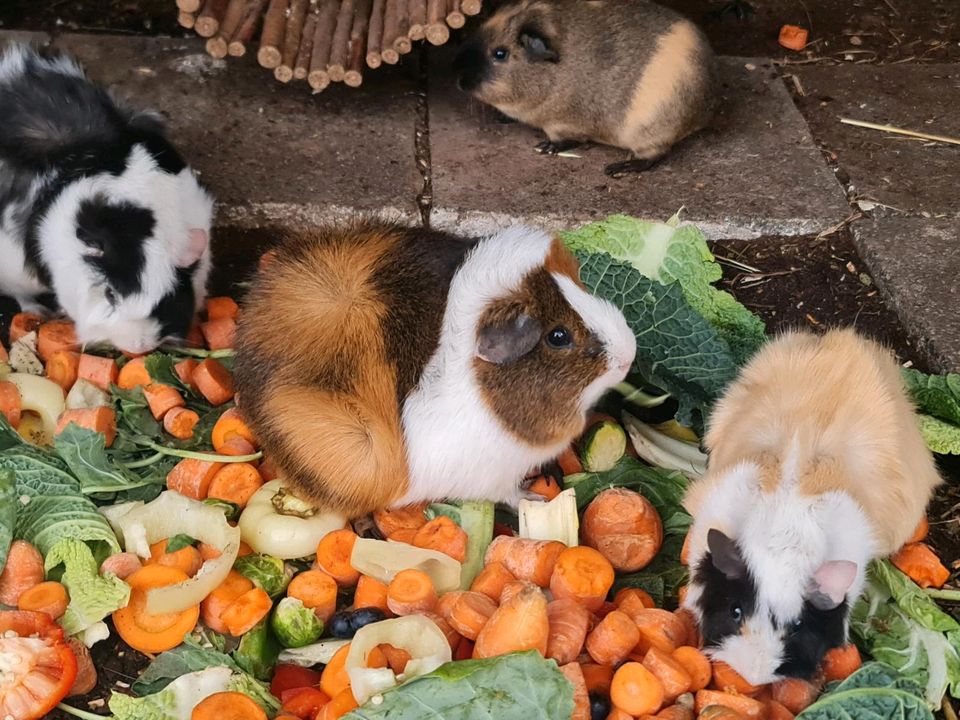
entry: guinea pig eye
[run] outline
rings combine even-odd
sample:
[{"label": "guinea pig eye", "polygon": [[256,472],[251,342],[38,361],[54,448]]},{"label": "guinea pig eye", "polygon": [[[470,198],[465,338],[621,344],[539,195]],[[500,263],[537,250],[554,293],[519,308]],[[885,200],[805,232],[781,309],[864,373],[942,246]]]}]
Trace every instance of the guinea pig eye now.
[{"label": "guinea pig eye", "polygon": [[731,616],[734,621],[738,623],[741,622],[743,613],[741,607],[738,605],[732,605],[730,609]]},{"label": "guinea pig eye", "polygon": [[106,300],[112,305],[115,304],[116,298],[114,291],[109,286],[104,290]]},{"label": "guinea pig eye", "polygon": [[552,348],[557,349],[566,348],[572,346],[572,339],[569,331],[563,327],[556,327],[549,332],[546,337],[546,344]]},{"label": "guinea pig eye", "polygon": [[507,60],[510,54],[508,49],[501,46],[496,48],[492,51],[492,55],[494,59],[500,62],[503,62]]}]

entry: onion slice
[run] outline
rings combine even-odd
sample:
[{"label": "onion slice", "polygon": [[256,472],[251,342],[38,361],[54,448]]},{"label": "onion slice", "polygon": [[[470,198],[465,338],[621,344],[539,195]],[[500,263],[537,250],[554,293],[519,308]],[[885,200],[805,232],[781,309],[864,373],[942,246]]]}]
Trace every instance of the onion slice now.
[{"label": "onion slice", "polygon": [[360,573],[371,576],[384,583],[389,583],[400,570],[417,569],[426,573],[431,579],[438,595],[460,588],[461,564],[446,554],[431,550],[415,547],[406,543],[359,538],[355,542],[350,561],[352,567]]}]

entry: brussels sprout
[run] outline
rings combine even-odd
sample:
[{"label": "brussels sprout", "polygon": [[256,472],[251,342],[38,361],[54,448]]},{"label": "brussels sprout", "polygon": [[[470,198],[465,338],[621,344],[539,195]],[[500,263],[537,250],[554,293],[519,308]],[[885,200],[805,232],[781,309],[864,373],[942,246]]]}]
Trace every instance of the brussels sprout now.
[{"label": "brussels sprout", "polygon": [[234,564],[234,569],[266,592],[272,598],[279,596],[284,592],[292,577],[292,570],[286,566],[283,560],[268,555],[258,554],[251,554],[237,559]]},{"label": "brussels sprout", "polygon": [[287,648],[298,648],[308,645],[317,641],[323,632],[325,623],[316,616],[313,610],[305,607],[300,599],[285,597],[277,604],[271,619],[271,627],[282,645]]},{"label": "brussels sprout", "polygon": [[268,681],[271,677],[279,655],[281,647],[266,621],[262,621],[252,629],[242,636],[238,647],[233,653],[233,658],[242,669],[259,680]]}]

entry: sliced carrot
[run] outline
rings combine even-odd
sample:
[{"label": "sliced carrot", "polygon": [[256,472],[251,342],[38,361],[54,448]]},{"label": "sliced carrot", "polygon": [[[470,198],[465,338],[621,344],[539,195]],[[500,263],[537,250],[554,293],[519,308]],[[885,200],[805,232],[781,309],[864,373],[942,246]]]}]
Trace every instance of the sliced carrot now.
[{"label": "sliced carrot", "polygon": [[388,667],[388,663],[386,655],[383,649],[384,645],[382,644],[376,646],[368,652],[366,663],[366,668],[384,668]]},{"label": "sliced carrot", "polygon": [[7,381],[0,381],[0,413],[5,417],[7,421],[13,428],[17,428],[20,424],[22,413],[22,399],[18,388],[14,383]]},{"label": "sliced carrot", "polygon": [[761,688],[750,683],[728,664],[721,661],[714,661],[712,664],[712,677],[711,688],[725,692],[734,692],[743,695],[750,696],[754,696],[760,692]]},{"label": "sliced carrot", "polygon": [[169,410],[175,407],[182,407],[186,404],[184,398],[176,389],[171,386],[158,383],[151,383],[143,388],[143,393],[146,399],[151,412],[155,419],[161,420]]},{"label": "sliced carrot", "polygon": [[295,576],[287,587],[287,595],[301,600],[306,608],[313,609],[315,614],[322,620],[327,623],[336,610],[337,593],[338,589],[336,581],[328,574],[319,570],[308,570]]},{"label": "sliced carrot", "polygon": [[702,689],[695,694],[695,710],[699,717],[704,709],[713,705],[719,705],[734,711],[747,718],[762,718],[765,710],[763,703],[744,695],[707,689]]},{"label": "sliced carrot", "polygon": [[386,584],[370,576],[364,575],[360,575],[356,587],[354,595],[353,608],[357,609],[366,607],[379,609],[385,612],[388,616],[392,614],[389,610],[387,602],[387,592],[388,588]]},{"label": "sliced carrot", "polygon": [[470,590],[477,592],[481,592],[489,597],[495,602],[499,602],[500,597],[504,586],[508,583],[516,579],[502,563],[497,562],[486,565],[476,577],[471,585]]},{"label": "sliced carrot", "polygon": [[[549,631],[546,598],[540,589],[531,585],[527,585],[496,610],[483,627],[476,639],[473,656],[477,658],[487,658],[517,651],[536,649],[542,656],[546,653]],[[486,600],[490,599],[480,595]]]},{"label": "sliced carrot", "polygon": [[347,687],[339,693],[332,697],[331,701],[325,705],[314,720],[336,720],[342,717],[354,709],[359,707],[349,687]]},{"label": "sliced carrot", "polygon": [[387,601],[389,609],[398,616],[410,615],[433,610],[437,604],[437,595],[430,576],[420,570],[408,569],[398,572],[388,586]]},{"label": "sliced carrot", "polygon": [[419,504],[378,511],[373,514],[374,521],[379,531],[384,537],[393,540],[396,533],[401,530],[413,530],[412,538],[417,531],[427,523],[424,513],[428,503]]},{"label": "sliced carrot", "polygon": [[574,448],[572,446],[565,449],[556,459],[556,461],[565,476],[571,475],[583,472],[583,466]]},{"label": "sliced carrot", "polygon": [[599,664],[591,662],[581,662],[580,664],[587,688],[589,693],[595,693],[604,696],[608,696],[613,675],[613,670],[612,666]]},{"label": "sliced carrot", "polygon": [[638,652],[644,652],[652,646],[671,654],[676,648],[685,644],[687,630],[682,621],[669,611],[656,608],[646,609],[646,608],[635,612],[627,613],[625,609],[620,610],[630,616],[637,625],[641,637],[637,647]]},{"label": "sliced carrot", "polygon": [[590,623],[590,616],[588,611],[574,600],[568,598],[555,600],[549,603],[547,608],[549,631],[546,657],[554,659],[560,665],[564,665],[575,660],[583,648]]},{"label": "sliced carrot", "polygon": [[267,716],[263,709],[249,696],[232,690],[211,694],[195,706],[189,720],[267,720]]},{"label": "sliced carrot", "polygon": [[146,592],[151,589],[171,585],[185,581],[189,578],[179,569],[150,563],[128,577],[126,581],[132,589],[128,605],[114,612],[112,616],[115,628],[122,639],[129,645],[140,652],[157,653],[171,649],[183,642],[184,636],[193,630],[200,616],[200,605],[193,606],[181,612],[155,615],[146,612]]},{"label": "sliced carrot", "polygon": [[188,358],[179,362],[174,365],[174,371],[182,383],[198,391],[193,381],[193,374],[195,369],[199,363],[196,359]]},{"label": "sliced carrot", "polygon": [[219,362],[212,358],[206,358],[194,368],[192,375],[192,381],[202,396],[213,405],[218,406],[230,401],[234,394],[233,378],[230,372]]},{"label": "sliced carrot", "polygon": [[862,666],[862,660],[856,645],[851,643],[842,647],[830,649],[825,655],[822,668],[825,682],[844,680]]},{"label": "sliced carrot", "polygon": [[136,387],[149,385],[153,382],[146,367],[144,357],[137,357],[126,363],[119,371],[117,382],[118,386],[124,389],[132,389]]},{"label": "sliced carrot", "polygon": [[590,633],[587,637],[585,646],[592,659],[601,664],[616,665],[626,659],[636,646],[640,639],[640,634],[636,625],[630,617],[619,611],[613,611],[607,615]]},{"label": "sliced carrot", "polygon": [[923,516],[917,526],[912,535],[905,544],[909,544],[925,540],[929,532],[929,522],[926,516]]},{"label": "sliced carrot", "polygon": [[196,547],[186,546],[171,553],[166,552],[167,540],[165,539],[150,545],[151,555],[149,562],[176,568],[180,570],[189,577],[196,575],[203,563],[201,556]]},{"label": "sliced carrot", "polygon": [[210,462],[188,458],[177,463],[167,475],[167,488],[188,497],[197,500],[202,500],[206,499],[212,479],[223,466],[223,463]]},{"label": "sliced carrot", "polygon": [[422,615],[433,621],[444,634],[452,650],[455,650],[460,643],[461,639],[461,635],[453,627],[446,618],[434,612],[423,612]]},{"label": "sliced carrot", "polygon": [[238,437],[248,442],[248,444],[255,447],[256,443],[253,433],[242,417],[239,408],[233,407],[227,410],[220,416],[215,424],[211,434],[211,439],[214,449],[220,453],[227,441],[233,438]]},{"label": "sliced carrot", "polygon": [[80,355],[78,366],[78,378],[86,380],[104,391],[108,391],[111,384],[116,384],[119,372],[116,361],[112,358],[101,357],[84,353]]},{"label": "sliced carrot", "polygon": [[223,634],[228,632],[227,627],[221,619],[223,612],[238,598],[245,593],[254,588],[253,582],[232,569],[226,579],[201,602],[201,616],[205,625],[216,632]]},{"label": "sliced carrot", "polygon": [[778,681],[771,686],[772,699],[782,705],[795,715],[800,713],[815,701],[820,692],[819,686],[802,679],[790,678]]},{"label": "sliced carrot", "polygon": [[660,680],[664,688],[665,699],[668,704],[673,702],[679,696],[691,690],[692,684],[692,679],[683,666],[669,654],[652,647],[646,654],[642,662],[644,666]]},{"label": "sliced carrot", "polygon": [[12,319],[9,330],[9,341],[11,345],[16,342],[24,336],[32,332],[38,331],[43,321],[39,315],[29,312],[21,312],[15,314]]},{"label": "sliced carrot", "polygon": [[518,579],[530,581],[543,588],[548,587],[558,557],[567,548],[563,543],[556,541],[535,540],[517,537],[499,536],[488,546],[485,556],[484,563],[500,562]]},{"label": "sliced carrot", "polygon": [[446,617],[450,625],[461,635],[471,640],[476,640],[483,628],[496,611],[497,604],[485,595],[471,591],[457,593],[455,601],[450,608],[449,613]]},{"label": "sliced carrot", "polygon": [[53,320],[44,323],[39,327],[37,341],[37,353],[42,361],[48,362],[54,353],[62,351],[76,352],[79,348],[74,323],[66,320]]},{"label": "sliced carrot", "polygon": [[766,720],[794,720],[794,713],[793,713],[780,703],[774,700],[766,701],[767,715]]},{"label": "sliced carrot", "polygon": [[447,619],[449,619],[453,607],[456,601],[465,591],[451,591],[440,596],[436,607],[434,611]]},{"label": "sliced carrot", "polygon": [[69,599],[66,589],[61,583],[53,581],[46,581],[38,584],[21,593],[17,605],[18,609],[28,611],[37,611],[47,613],[52,619],[57,620],[65,614]]},{"label": "sliced carrot", "polygon": [[802,51],[806,46],[808,38],[808,31],[804,28],[792,25],[784,25],[780,28],[778,41],[781,46],[796,51]]},{"label": "sliced carrot", "polygon": [[916,542],[905,545],[895,554],[890,559],[893,564],[922,588],[941,588],[950,577],[950,572],[941,562],[939,558],[927,544],[920,542]]},{"label": "sliced carrot", "polygon": [[615,671],[611,684],[610,693],[610,699],[615,706],[634,716],[654,714],[661,708],[664,700],[664,689],[659,679],[639,663],[633,662],[627,662]]},{"label": "sliced carrot", "polygon": [[418,530],[413,541],[414,546],[437,551],[445,554],[462,563],[466,556],[467,533],[448,517],[441,515],[430,521]]},{"label": "sliced carrot", "polygon": [[602,554],[593,548],[584,546],[575,546],[564,549],[558,556],[550,580],[550,589],[555,599],[569,598],[576,600],[589,610],[598,610],[614,582],[614,568]]},{"label": "sliced carrot", "polygon": [[623,603],[629,602],[631,607],[637,610],[647,608],[652,608],[656,607],[655,603],[650,595],[641,589],[635,588],[623,588],[617,592],[614,598],[614,602],[620,610]]},{"label": "sliced carrot", "polygon": [[591,720],[591,705],[583,673],[579,664],[572,662],[560,666],[559,670],[573,687],[574,691],[573,696],[574,708],[569,720]]},{"label": "sliced carrot", "polygon": [[214,350],[230,349],[234,347],[237,325],[236,321],[232,318],[222,318],[200,324],[200,328],[208,348]]},{"label": "sliced carrot", "polygon": [[256,467],[249,463],[228,463],[218,470],[212,479],[208,487],[207,497],[219,499],[234,503],[241,508],[245,507],[253,495],[263,485],[263,481]]},{"label": "sliced carrot", "polygon": [[165,431],[177,439],[188,439],[193,437],[195,427],[199,423],[200,417],[196,412],[185,407],[173,407],[163,416],[163,424]]},{"label": "sliced carrot", "polygon": [[56,383],[67,392],[72,388],[78,377],[80,353],[71,351],[58,351],[51,354],[46,363],[44,373],[46,377]]},{"label": "sliced carrot", "polygon": [[222,553],[219,549],[214,546],[204,542],[200,542],[198,545],[198,550],[200,553],[201,559],[205,562],[220,557]]},{"label": "sliced carrot", "polygon": [[268,594],[261,588],[255,587],[235,599],[221,614],[221,620],[231,635],[238,637],[255,627],[272,610],[272,602]]},{"label": "sliced carrot", "polygon": [[545,475],[540,475],[526,488],[530,492],[539,495],[549,501],[560,495],[561,490],[555,478]]},{"label": "sliced carrot", "polygon": [[230,297],[226,296],[208,297],[205,304],[208,321],[212,321],[227,318],[232,319],[236,319],[239,313],[239,305]]},{"label": "sliced carrot", "polygon": [[335,579],[341,587],[350,587],[356,585],[359,579],[360,573],[351,566],[350,561],[357,535],[349,527],[326,534],[320,541],[317,547],[315,565]]},{"label": "sliced carrot", "polygon": [[508,601],[526,587],[531,586],[537,587],[532,583],[525,580],[515,580],[505,584],[501,594],[499,604],[502,605]]},{"label": "sliced carrot", "polygon": [[386,657],[387,665],[398,675],[403,673],[407,664],[412,658],[411,654],[407,651],[401,648],[397,648],[389,644],[382,644],[378,646]]},{"label": "sliced carrot", "polygon": [[109,573],[114,575],[119,579],[124,580],[142,567],[142,563],[139,557],[135,553],[129,552],[122,552],[110,556],[104,560],[100,567],[100,573],[105,574]]},{"label": "sliced carrot", "polygon": [[695,692],[706,687],[712,679],[712,667],[709,659],[699,650],[695,647],[687,646],[680,646],[672,653],[673,659],[679,663],[691,678],[690,690]]},{"label": "sliced carrot", "polygon": [[105,436],[105,446],[110,447],[116,438],[117,430],[115,410],[111,407],[105,406],[94,407],[96,408],[67,410],[61,414],[58,420],[56,430],[58,436],[68,426],[72,423],[84,428],[101,433]]},{"label": "sliced carrot", "polygon": [[345,662],[349,651],[350,645],[349,643],[338,650],[324,668],[321,675],[320,685],[320,689],[330,697],[332,698],[338,695],[339,693],[349,689],[350,683],[349,677],[345,669]]}]

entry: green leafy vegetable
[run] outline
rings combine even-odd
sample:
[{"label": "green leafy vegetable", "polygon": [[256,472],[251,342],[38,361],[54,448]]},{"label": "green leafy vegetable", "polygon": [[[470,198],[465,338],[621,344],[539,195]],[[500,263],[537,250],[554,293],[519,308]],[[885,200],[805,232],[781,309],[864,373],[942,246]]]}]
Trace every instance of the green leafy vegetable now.
[{"label": "green leafy vegetable", "polygon": [[271,619],[271,627],[281,644],[286,648],[298,648],[306,646],[317,641],[323,633],[324,624],[312,609],[306,608],[300,599],[289,597],[285,597],[279,601],[274,610]]},{"label": "green leafy vegetable", "polygon": [[368,703],[344,716],[344,720],[420,720],[426,716],[450,720],[552,720],[570,717],[573,711],[573,689],[552,660],[546,660],[534,650],[489,659],[452,662],[384,693],[379,704]]},{"label": "green leafy vegetable", "polygon": [[24,440],[10,424],[2,414],[0,414],[0,451],[13,447],[24,444]]},{"label": "green leafy vegetable", "polygon": [[960,427],[928,415],[919,415],[919,422],[921,433],[928,448],[934,453],[943,454],[960,455]]},{"label": "green leafy vegetable", "polygon": [[445,515],[459,525],[467,534],[468,538],[465,559],[461,566],[460,589],[468,589],[473,580],[483,567],[483,559],[487,548],[492,541],[495,510],[494,503],[481,501],[463,501],[459,502],[441,503],[430,505],[427,512],[428,518],[432,519],[439,515]]},{"label": "green leafy vegetable", "polygon": [[90,548],[84,543],[75,539],[64,539],[52,547],[45,557],[45,571],[48,573],[59,565],[64,565],[64,570],[60,581],[69,592],[69,603],[65,614],[60,622],[67,634],[75,635],[98,623],[115,610],[126,606],[129,600],[130,586],[112,574],[101,578],[98,571],[98,564]]},{"label": "green leafy vegetable", "polygon": [[292,578],[292,568],[287,567],[283,560],[269,555],[261,554],[252,554],[237,558],[234,564],[234,569],[266,592],[273,598],[283,593]]},{"label": "green leafy vegetable", "polygon": [[13,539],[13,534],[16,521],[17,508],[14,475],[10,470],[0,470],[0,573],[4,569],[9,549]]},{"label": "green leafy vegetable", "polygon": [[121,465],[109,461],[107,457],[104,434],[70,423],[55,439],[54,445],[57,453],[80,483],[81,491],[85,494],[116,492],[140,487],[150,483],[128,471]]},{"label": "green leafy vegetable", "polygon": [[797,716],[797,720],[932,720],[933,716],[921,695],[916,694],[917,687],[907,680],[903,680],[896,672],[878,663],[867,663],[843,682],[822,696]]},{"label": "green leafy vegetable", "polygon": [[265,619],[242,636],[238,647],[233,653],[233,657],[236,662],[243,670],[259,680],[266,681],[271,678],[281,647],[277,639],[272,632],[269,624]]},{"label": "green leafy vegetable", "polygon": [[197,542],[196,539],[188,535],[180,533],[169,539],[165,548],[165,552],[169,553],[173,553],[185,548],[192,546]]},{"label": "green leafy vegetable", "polygon": [[901,373],[908,391],[916,404],[923,412],[953,425],[960,425],[960,374],[934,375],[928,375],[913,369],[904,368]]},{"label": "green leafy vegetable", "polygon": [[132,685],[133,692],[141,696],[154,694],[165,688],[175,679],[183,675],[213,667],[225,667],[235,672],[240,672],[240,668],[231,657],[214,648],[205,648],[193,636],[188,636],[182,644],[173,649],[160,654]]},{"label": "green leafy vegetable", "polygon": [[223,511],[228,521],[233,522],[238,520],[242,510],[239,505],[221,499],[213,498],[208,498],[203,501],[205,504],[217,507]]},{"label": "green leafy vegetable", "polygon": [[622,215],[617,215],[561,235],[570,250],[580,253],[605,253],[618,260],[626,262],[648,279],[667,285],[678,283],[689,306],[716,328],[729,347],[737,363],[744,363],[765,341],[764,322],[728,293],[713,286],[722,276],[722,269],[708,248],[705,235],[693,225],[680,226],[676,216],[666,223],[638,219]]}]

